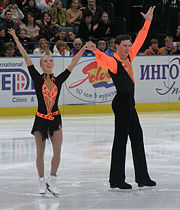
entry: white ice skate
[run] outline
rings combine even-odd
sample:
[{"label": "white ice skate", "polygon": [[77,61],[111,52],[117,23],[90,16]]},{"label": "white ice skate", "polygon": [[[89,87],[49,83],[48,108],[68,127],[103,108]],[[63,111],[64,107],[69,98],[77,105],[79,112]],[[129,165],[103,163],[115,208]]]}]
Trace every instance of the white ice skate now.
[{"label": "white ice skate", "polygon": [[58,197],[58,193],[59,194],[57,187],[56,189],[56,181],[57,177],[55,176],[49,176],[49,177],[46,184],[47,186],[47,188],[49,191],[50,192],[56,197]]},{"label": "white ice skate", "polygon": [[44,196],[46,192],[47,188],[46,187],[45,179],[46,178],[43,177],[39,178],[39,194],[42,196]]}]

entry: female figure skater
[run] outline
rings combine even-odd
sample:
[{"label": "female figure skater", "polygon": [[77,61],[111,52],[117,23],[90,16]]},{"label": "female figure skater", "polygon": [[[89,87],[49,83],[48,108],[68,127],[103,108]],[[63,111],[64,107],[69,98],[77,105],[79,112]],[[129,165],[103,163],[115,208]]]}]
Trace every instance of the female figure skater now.
[{"label": "female figure skater", "polygon": [[125,165],[126,147],[128,136],[129,135],[131,141],[131,145],[134,164],[135,172],[135,180],[139,187],[148,186],[155,186],[157,183],[151,180],[148,173],[145,155],[143,139],[143,134],[142,130],[135,107],[134,92],[134,80],[132,66],[132,62],[142,45],[147,35],[150,24],[153,17],[154,6],[150,8],[146,14],[141,13],[145,20],[144,26],[139,33],[133,45],[132,45],[130,36],[125,34],[119,35],[115,38],[116,51],[113,57],[110,57],[105,54],[97,49],[95,44],[91,42],[87,44],[87,50],[91,50],[95,54],[97,63],[103,68],[108,68],[111,77],[117,90],[117,93],[113,100],[112,104],[112,108],[115,115],[115,132],[113,145],[112,152],[111,163],[110,176],[109,180],[111,188],[130,189],[133,187],[125,181]]},{"label": "female figure skater", "polygon": [[[33,80],[36,93],[38,101],[38,111],[36,112],[35,121],[32,129],[32,133],[35,137],[37,151],[37,155],[36,164],[39,177],[39,185],[40,183],[39,193],[45,195],[47,188],[53,195],[58,196],[58,190],[55,183],[56,179],[56,173],[59,166],[62,140],[62,134],[61,117],[60,112],[58,109],[58,100],[60,93],[61,87],[63,82],[67,79],[74,67],[78,62],[84,52],[86,45],[83,46],[80,50],[73,58],[69,66],[60,74],[56,77],[53,76],[52,72],[54,65],[53,58],[49,55],[44,55],[40,61],[40,65],[43,71],[42,75],[36,70],[31,59],[19,41],[13,29],[9,29],[9,34],[11,34],[16,42],[17,46],[25,60],[29,72]],[[44,162],[45,140],[50,136],[53,148],[53,157],[51,163],[51,170],[50,175],[46,184],[44,176]]]}]

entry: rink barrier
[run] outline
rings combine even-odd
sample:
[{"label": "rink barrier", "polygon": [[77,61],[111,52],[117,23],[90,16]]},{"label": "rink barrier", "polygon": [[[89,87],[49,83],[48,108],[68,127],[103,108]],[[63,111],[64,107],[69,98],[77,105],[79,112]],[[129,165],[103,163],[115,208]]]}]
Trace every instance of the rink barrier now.
[{"label": "rink barrier", "polygon": [[[72,105],[60,106],[59,109],[62,115],[76,115],[83,114],[81,115],[92,114],[105,114],[112,113],[112,109],[110,104],[105,104],[107,105]],[[172,111],[180,111],[180,107],[178,102],[176,103],[161,103],[141,104],[136,104],[136,108],[137,112],[153,112]],[[35,115],[36,111],[37,111],[37,107],[13,107],[9,108],[0,108],[0,117],[4,117],[23,116],[28,116]]]}]

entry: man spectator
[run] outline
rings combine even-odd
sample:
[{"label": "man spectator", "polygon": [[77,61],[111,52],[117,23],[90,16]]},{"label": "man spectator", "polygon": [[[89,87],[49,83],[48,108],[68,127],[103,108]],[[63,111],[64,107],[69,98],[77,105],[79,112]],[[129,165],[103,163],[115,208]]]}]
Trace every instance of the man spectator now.
[{"label": "man spectator", "polygon": [[90,11],[87,11],[84,15],[84,21],[80,23],[82,24],[79,25],[78,35],[77,37],[81,38],[82,41],[88,41],[92,39],[93,37],[93,33],[92,18],[93,15],[92,14]]},{"label": "man spectator", "polygon": [[145,50],[144,56],[145,55],[160,55],[161,53],[159,48],[158,47],[158,40],[156,39],[151,39],[149,48]]},{"label": "man spectator", "polygon": [[92,20],[93,25],[99,22],[97,21],[100,20],[103,12],[103,10],[100,6],[96,5],[96,0],[89,0],[86,2],[88,2],[87,6],[83,11],[83,15],[88,11],[92,12],[93,15]]},{"label": "man spectator", "polygon": [[13,29],[17,32],[20,29],[18,24],[14,23],[12,19],[12,12],[10,10],[6,10],[3,22],[1,23],[1,27],[5,29],[5,32],[7,40],[9,41],[13,38],[12,37],[8,32],[8,29],[12,28]]},{"label": "man spectator", "polygon": [[160,53],[163,55],[169,54],[173,54],[175,51],[175,47],[173,45],[173,38],[170,36],[166,36],[164,40],[165,44],[165,46],[161,48],[160,49]]}]

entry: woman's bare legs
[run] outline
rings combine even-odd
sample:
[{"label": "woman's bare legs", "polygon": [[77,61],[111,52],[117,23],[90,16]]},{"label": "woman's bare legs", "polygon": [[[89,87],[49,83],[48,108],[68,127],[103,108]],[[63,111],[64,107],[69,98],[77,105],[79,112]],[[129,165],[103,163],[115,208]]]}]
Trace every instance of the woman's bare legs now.
[{"label": "woman's bare legs", "polygon": [[55,131],[54,130],[53,136],[50,137],[52,143],[53,149],[53,155],[51,163],[51,171],[50,175],[55,176],[56,176],[57,171],[59,166],[60,160],[61,151],[62,139],[62,127],[59,127],[59,130]]},{"label": "woman's bare legs", "polygon": [[39,177],[42,178],[40,177],[44,177],[44,159],[45,145],[46,141],[42,141],[42,134],[38,131],[37,131],[33,134],[35,135],[36,147],[36,151],[37,155],[36,160],[36,165]]}]

